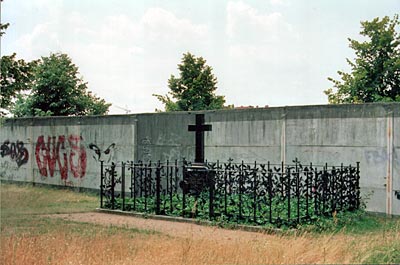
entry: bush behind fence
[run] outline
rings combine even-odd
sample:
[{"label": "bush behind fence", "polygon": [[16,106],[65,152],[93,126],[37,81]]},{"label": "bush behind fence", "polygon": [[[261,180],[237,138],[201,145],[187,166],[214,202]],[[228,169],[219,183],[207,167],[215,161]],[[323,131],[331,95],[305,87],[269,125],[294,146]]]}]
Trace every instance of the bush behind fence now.
[{"label": "bush behind fence", "polygon": [[302,165],[299,161],[295,160],[292,165],[253,162],[253,164],[226,162],[206,162],[207,167],[201,175],[191,175],[193,168],[188,161],[144,162],[125,162],[108,165],[101,163],[100,208],[106,208],[162,215],[175,216],[258,225],[272,224],[278,226],[285,225],[294,226],[300,223],[311,221],[320,216],[331,215],[336,212],[354,210],[360,208],[360,190],[359,183],[360,175],[359,162],[355,166],[349,165],[331,166]]}]

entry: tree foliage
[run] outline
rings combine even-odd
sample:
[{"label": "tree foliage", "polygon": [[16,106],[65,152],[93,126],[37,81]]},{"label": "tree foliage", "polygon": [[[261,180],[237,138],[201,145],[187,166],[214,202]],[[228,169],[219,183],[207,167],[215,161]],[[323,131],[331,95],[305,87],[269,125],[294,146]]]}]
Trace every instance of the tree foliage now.
[{"label": "tree foliage", "polygon": [[386,16],[382,19],[376,18],[371,21],[361,22],[362,30],[360,34],[366,37],[367,40],[362,42],[355,40],[349,38],[350,48],[354,49],[356,57],[353,63],[348,58],[347,61],[351,67],[351,71],[349,74],[338,70],[341,80],[336,80],[332,78],[327,78],[334,83],[335,92],[333,88],[324,91],[328,97],[329,103],[358,103],[384,101],[388,102],[393,101],[400,101],[400,34],[395,30],[400,25],[398,14],[392,19]]},{"label": "tree foliage", "polygon": [[[217,87],[217,78],[212,73],[212,67],[206,65],[206,61],[201,57],[196,57],[190,53],[187,53],[183,55],[181,64],[178,64],[178,69],[180,73],[179,78],[172,75],[168,81],[168,86],[170,90],[167,95],[153,95],[164,104],[166,111],[178,111],[201,110],[223,109],[225,101],[224,96],[219,96],[215,94]],[[177,101],[173,101],[174,98]]]},{"label": "tree foliage", "polygon": [[5,33],[5,31],[9,26],[11,24],[7,23],[0,23],[0,37],[4,35]]},{"label": "tree foliage", "polygon": [[[7,56],[1,56],[0,67],[1,74],[0,77],[0,116],[5,115],[11,106],[17,95],[21,93],[22,91],[30,89],[32,83],[33,77],[33,68],[37,61],[26,62],[22,59],[17,60],[15,52],[11,55]],[[10,24],[8,23],[0,23],[0,37],[2,37],[5,33]]]},{"label": "tree foliage", "polygon": [[[29,116],[47,116],[54,115],[59,116],[82,115],[99,115],[106,114],[110,105],[87,90],[87,83],[83,82],[82,78],[78,77],[78,67],[72,63],[71,59],[65,54],[52,54],[48,57],[42,57],[41,60],[37,60],[30,62],[26,62],[22,59],[17,60],[15,52],[11,56],[1,56],[0,99],[0,116],[4,115],[10,110],[16,117]],[[4,24],[0,23],[0,34],[1,38],[5,34],[5,30],[9,27],[9,23]],[[29,91],[24,95],[22,91]]]},{"label": "tree foliage", "polygon": [[66,116],[89,115],[102,115],[107,113],[110,105],[103,100],[95,96],[87,90],[87,83],[83,81],[79,75],[78,68],[66,54],[52,54],[48,57],[43,57],[38,62],[34,70],[34,81],[30,95],[19,95],[12,112],[16,117],[27,116]]},{"label": "tree foliage", "polygon": [[22,59],[16,60],[16,55],[15,53],[9,56],[1,56],[1,75],[0,82],[1,88],[0,93],[1,97],[0,106],[0,114],[6,114],[5,110],[7,110],[11,107],[12,103],[19,94],[23,91],[29,90],[31,87],[34,79],[33,70],[38,61],[26,62]]}]

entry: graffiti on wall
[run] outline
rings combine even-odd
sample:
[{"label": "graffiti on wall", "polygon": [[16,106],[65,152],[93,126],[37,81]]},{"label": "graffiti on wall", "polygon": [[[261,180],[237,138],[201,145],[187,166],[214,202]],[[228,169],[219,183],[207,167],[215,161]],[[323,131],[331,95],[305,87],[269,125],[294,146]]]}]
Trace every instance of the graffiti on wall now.
[{"label": "graffiti on wall", "polygon": [[[365,157],[368,164],[382,164],[387,163],[387,162],[389,159],[387,151],[384,149],[377,149],[375,150],[368,150],[364,151]],[[393,152],[393,156],[394,166],[400,166],[400,158],[396,151],[396,149],[394,149]]]},{"label": "graffiti on wall", "polygon": [[19,167],[27,163],[29,158],[29,154],[28,150],[24,147],[24,143],[22,141],[10,142],[9,140],[5,140],[1,146],[0,147],[0,153],[1,157],[4,157],[9,156],[11,160],[15,162],[17,165]]},{"label": "graffiti on wall", "polygon": [[183,155],[181,149],[182,151],[182,146],[181,142],[182,142],[181,136],[175,133],[169,132],[171,133],[164,134],[159,136],[157,140],[157,144],[160,145],[168,146],[169,150],[165,152],[162,153],[162,159],[165,160],[181,159]]},{"label": "graffiti on wall", "polygon": [[15,179],[16,176],[14,175],[16,168],[12,163],[13,162],[7,161],[1,161],[0,164],[0,177],[3,177],[1,178],[11,180]]},{"label": "graffiti on wall", "polygon": [[[182,143],[182,139],[178,134],[174,133],[168,133],[160,135],[153,143],[151,139],[148,135],[140,140],[140,157],[143,162],[148,162],[152,159],[156,160],[157,159],[165,160],[182,159],[183,155],[182,148],[183,150]],[[163,147],[162,150],[169,150],[163,152],[157,153],[159,152],[153,153],[153,146],[159,147]]]},{"label": "graffiti on wall", "polygon": [[86,151],[84,146],[82,137],[78,135],[69,135],[68,137],[64,135],[54,136],[48,136],[47,139],[42,135],[38,137],[36,144],[35,153],[36,160],[40,174],[44,177],[50,176],[53,177],[56,169],[59,169],[62,181],[68,179],[68,173],[70,170],[75,178],[81,178],[85,176],[87,163]]},{"label": "graffiti on wall", "polygon": [[103,150],[97,145],[93,143],[91,143],[90,145],[89,143],[89,148],[94,152],[93,157],[97,162],[104,161],[105,163],[109,163],[111,161],[114,151],[116,145],[113,143],[104,150]]},{"label": "graffiti on wall", "polygon": [[146,136],[145,138],[144,138],[140,141],[142,146],[141,148],[142,150],[142,159],[145,163],[146,162],[150,161],[152,157],[151,148],[150,148],[152,143],[150,138]]}]

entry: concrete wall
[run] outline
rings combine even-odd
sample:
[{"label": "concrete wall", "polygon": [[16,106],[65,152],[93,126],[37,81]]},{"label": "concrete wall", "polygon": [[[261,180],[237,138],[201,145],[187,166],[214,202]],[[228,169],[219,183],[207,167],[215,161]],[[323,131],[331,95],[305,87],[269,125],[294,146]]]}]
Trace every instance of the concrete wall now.
[{"label": "concrete wall", "polygon": [[[305,163],[339,165],[360,162],[361,168],[361,185],[363,193],[369,195],[368,210],[392,214],[400,214],[400,201],[394,193],[400,190],[400,104],[396,103],[376,104],[308,106],[258,109],[210,111],[203,112],[207,123],[212,125],[212,132],[205,132],[205,159],[226,161],[231,158],[239,162],[243,160],[249,162],[253,161],[279,163],[283,161],[289,163],[296,158]],[[97,146],[110,161],[137,160],[149,161],[183,159],[194,160],[195,140],[194,133],[187,130],[188,124],[194,124],[196,112],[178,112],[96,117],[12,119],[6,121],[0,131],[0,142],[6,147],[21,140],[24,145],[17,144],[11,153],[0,158],[0,178],[21,181],[31,181],[61,185],[70,185],[89,188],[97,188],[99,184],[99,173],[98,156],[93,145]],[[53,177],[50,173],[49,162],[45,172],[43,164],[48,149],[53,152],[52,145],[59,158],[49,160],[55,163]],[[27,161],[18,162],[16,154],[26,149],[29,154]],[[63,170],[65,154],[68,165],[68,175]],[[103,152],[111,145],[110,155]],[[86,168],[83,176],[81,168],[85,163]],[[82,153],[86,153],[86,164],[84,161]],[[10,143],[4,144],[7,139]]]},{"label": "concrete wall", "polygon": [[0,159],[0,177],[7,180],[18,181],[98,189],[99,185],[99,158],[108,161],[119,161],[128,157],[134,159],[136,121],[135,116],[111,116],[109,117],[87,117],[10,119],[5,121],[0,131],[1,154]]}]

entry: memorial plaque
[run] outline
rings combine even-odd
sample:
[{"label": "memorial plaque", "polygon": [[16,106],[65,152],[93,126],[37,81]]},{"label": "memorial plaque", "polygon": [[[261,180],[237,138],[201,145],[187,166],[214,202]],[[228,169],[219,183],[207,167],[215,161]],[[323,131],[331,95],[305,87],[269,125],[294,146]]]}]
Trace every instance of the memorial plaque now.
[{"label": "memorial plaque", "polygon": [[202,164],[198,164],[200,165],[195,165],[186,168],[186,172],[185,172],[183,181],[181,186],[185,193],[189,193],[189,194],[197,196],[204,190],[208,187],[208,183],[209,179],[208,176],[209,172],[208,168],[204,165]]}]

